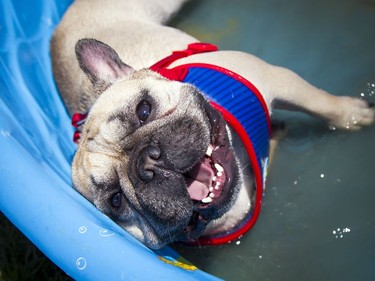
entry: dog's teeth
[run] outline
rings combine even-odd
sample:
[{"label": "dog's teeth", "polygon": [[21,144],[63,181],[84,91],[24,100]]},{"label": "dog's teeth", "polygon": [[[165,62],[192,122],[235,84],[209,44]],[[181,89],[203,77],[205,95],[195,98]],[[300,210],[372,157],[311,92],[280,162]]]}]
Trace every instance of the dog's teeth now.
[{"label": "dog's teeth", "polygon": [[218,172],[217,175],[219,177],[220,177],[224,174],[222,172]]},{"label": "dog's teeth", "polygon": [[217,177],[215,175],[212,179],[213,182],[214,180],[214,183],[217,179]]},{"label": "dog's teeth", "polygon": [[215,198],[215,197],[214,193],[210,193],[209,196],[211,198]]},{"label": "dog's teeth", "polygon": [[218,172],[223,172],[224,170],[222,166],[220,164],[216,163],[215,162],[214,166]]},{"label": "dog's teeth", "polygon": [[211,157],[213,150],[213,146],[211,145],[209,145],[207,149],[206,154],[207,156]]},{"label": "dog's teeth", "polygon": [[201,200],[203,203],[211,203],[213,201],[211,197],[207,197]]},{"label": "dog's teeth", "polygon": [[210,192],[213,192],[214,190],[215,189],[211,186],[209,189]]},{"label": "dog's teeth", "polygon": [[213,189],[218,190],[220,189],[220,184],[221,183],[217,182],[215,188]]}]

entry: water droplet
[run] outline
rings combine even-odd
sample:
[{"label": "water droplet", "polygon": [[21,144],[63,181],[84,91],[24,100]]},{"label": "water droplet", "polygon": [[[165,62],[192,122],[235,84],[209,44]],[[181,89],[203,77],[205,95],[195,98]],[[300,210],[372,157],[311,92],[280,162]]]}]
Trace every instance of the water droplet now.
[{"label": "water droplet", "polygon": [[321,174],[320,177],[323,178],[326,176],[323,174]]},{"label": "water droplet", "polygon": [[329,130],[334,131],[336,130],[336,127],[332,125],[329,125]]},{"label": "water droplet", "polygon": [[363,93],[362,91],[361,95],[360,93],[361,97],[365,97],[367,94],[370,98],[371,97],[375,94],[374,87],[375,89],[375,83],[367,83],[367,88],[365,92]]},{"label": "water droplet", "polygon": [[240,241],[236,241],[236,245],[240,245],[241,242]]},{"label": "water droplet", "polygon": [[7,131],[1,130],[0,132],[3,137],[10,137],[11,135],[9,131]]},{"label": "water droplet", "polygon": [[338,228],[332,231],[332,233],[335,237],[336,239],[340,238],[341,239],[345,236],[343,235],[350,232],[350,228],[346,227],[344,228]]},{"label": "water droplet", "polygon": [[85,226],[81,226],[81,228],[80,226],[78,230],[79,232],[79,233],[83,234],[87,231],[87,227]]},{"label": "water droplet", "polygon": [[262,259],[263,258],[262,255],[257,256],[260,258],[258,259]]},{"label": "water droplet", "polygon": [[80,270],[84,270],[86,268],[87,264],[86,259],[82,257],[79,257],[76,262],[76,267]]},{"label": "water droplet", "polygon": [[114,232],[107,229],[102,229],[99,231],[99,235],[103,237],[107,237],[112,236],[115,234]]}]

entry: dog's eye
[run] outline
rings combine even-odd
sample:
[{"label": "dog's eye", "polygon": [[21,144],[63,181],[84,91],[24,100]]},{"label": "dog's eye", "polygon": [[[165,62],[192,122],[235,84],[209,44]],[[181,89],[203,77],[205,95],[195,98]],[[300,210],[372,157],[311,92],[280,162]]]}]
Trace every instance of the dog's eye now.
[{"label": "dog's eye", "polygon": [[114,209],[118,209],[121,205],[122,197],[121,192],[118,192],[114,194],[111,199],[111,204]]},{"label": "dog's eye", "polygon": [[144,100],[143,100],[138,104],[137,109],[137,115],[141,123],[141,125],[146,121],[148,117],[151,113],[151,105],[148,101]]}]

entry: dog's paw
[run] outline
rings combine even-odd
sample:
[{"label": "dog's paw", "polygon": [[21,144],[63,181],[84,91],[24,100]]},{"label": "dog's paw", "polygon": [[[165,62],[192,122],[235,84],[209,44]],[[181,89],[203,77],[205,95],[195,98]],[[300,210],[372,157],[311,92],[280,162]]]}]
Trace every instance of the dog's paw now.
[{"label": "dog's paw", "polygon": [[332,119],[329,120],[329,125],[331,130],[340,129],[353,130],[357,130],[365,126],[371,125],[375,123],[375,110],[374,106],[365,100],[357,98],[349,97],[339,97],[338,102],[336,106],[335,114],[332,115]]}]

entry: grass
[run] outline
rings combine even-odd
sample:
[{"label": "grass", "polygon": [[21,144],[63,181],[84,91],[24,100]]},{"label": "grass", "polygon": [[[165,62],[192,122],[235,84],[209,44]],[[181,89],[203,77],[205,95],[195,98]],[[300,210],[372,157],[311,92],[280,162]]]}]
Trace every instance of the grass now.
[{"label": "grass", "polygon": [[62,281],[73,280],[53,263],[20,232],[17,228],[13,226],[5,216],[0,211],[0,281],[22,281],[41,280]]}]

